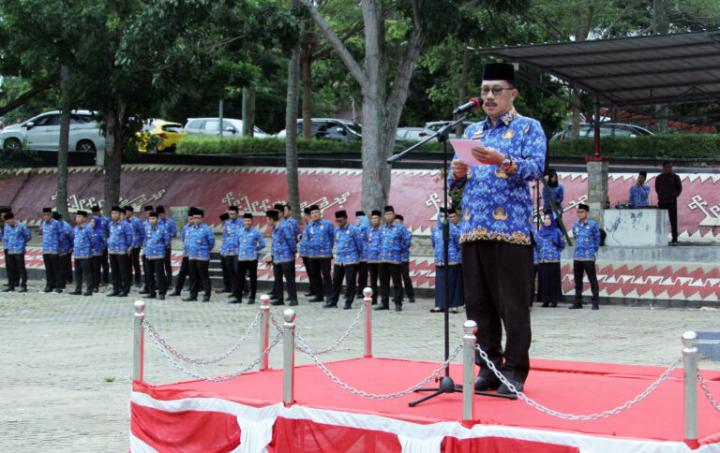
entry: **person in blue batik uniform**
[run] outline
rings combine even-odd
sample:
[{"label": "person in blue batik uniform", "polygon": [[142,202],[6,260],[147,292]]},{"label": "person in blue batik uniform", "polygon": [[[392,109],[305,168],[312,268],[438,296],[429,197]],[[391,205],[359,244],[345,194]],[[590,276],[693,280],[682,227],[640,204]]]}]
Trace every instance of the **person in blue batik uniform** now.
[{"label": "person in blue batik uniform", "polygon": [[[315,273],[312,271],[311,252],[303,233],[301,235],[298,244],[298,255],[300,256],[308,278],[309,284],[309,292],[304,295],[310,299],[310,302],[318,301],[322,301],[323,299],[321,286],[315,277]],[[311,211],[309,207],[303,209],[304,226],[306,230],[311,221]]]},{"label": "person in blue batik uniform", "polygon": [[146,258],[147,267],[145,272],[148,286],[148,298],[153,298],[157,297],[164,301],[168,285],[165,271],[164,260],[167,246],[171,239],[170,235],[164,225],[160,224],[157,212],[152,210],[148,216],[147,225],[145,229],[145,238],[143,246],[143,253]]},{"label": "person in blue batik uniform", "polygon": [[323,306],[325,308],[336,307],[341,293],[343,279],[345,279],[346,285],[344,309],[351,309],[353,300],[355,295],[356,273],[363,246],[362,239],[357,227],[348,223],[347,211],[343,210],[335,212],[336,221],[338,225],[335,229],[334,233],[335,251],[335,260],[333,268],[333,289],[331,300]]},{"label": "person in blue batik uniform", "polygon": [[382,213],[378,210],[373,210],[371,213],[369,229],[367,229],[366,242],[364,249],[364,255],[367,262],[369,282],[372,292],[372,304],[376,306],[379,292],[378,290],[379,268],[380,270],[381,256],[382,234],[381,223]]},{"label": "person in blue batik uniform", "polygon": [[[469,164],[454,158],[448,180],[451,189],[463,188],[461,236],[465,303],[468,318],[478,323],[477,340],[494,364],[517,389],[521,390],[529,372],[529,350],[531,339],[529,302],[532,291],[533,257],[531,217],[532,203],[528,182],[542,177],[545,162],[546,138],[539,121],[520,115],[512,105],[517,94],[513,65],[497,63],[485,65],[481,93],[486,119],[467,128],[465,138],[478,141],[471,154],[483,165]],[[496,389],[503,395],[513,395],[508,387],[500,384],[499,380],[478,356],[476,360],[481,367],[475,388],[482,391]],[[502,326],[506,332],[506,348],[502,348]]]},{"label": "person in blue batik uniform", "polygon": [[404,294],[408,296],[408,301],[413,304],[415,301],[414,289],[412,285],[412,280],[409,273],[410,249],[412,246],[412,234],[408,228],[404,226],[404,218],[401,214],[396,214],[395,219],[395,223],[399,226],[403,233],[403,238],[401,259],[400,268],[403,284]]},{"label": "person in blue batik uniform", "polygon": [[650,187],[645,184],[647,177],[647,172],[641,171],[638,176],[637,181],[629,190],[629,203],[630,207],[634,208],[647,207],[649,204]]},{"label": "person in blue batik uniform", "polygon": [[538,266],[538,280],[539,284],[538,291],[539,299],[542,303],[542,307],[557,307],[557,304],[562,298],[560,255],[561,251],[565,248],[565,242],[562,234],[551,212],[546,212],[543,217],[542,221],[543,223],[536,235],[535,247]]},{"label": "person in blue batik uniform", "polygon": [[575,247],[573,267],[575,286],[575,302],[568,308],[573,309],[582,309],[583,274],[586,273],[590,282],[592,294],[592,310],[599,310],[599,288],[596,274],[595,261],[600,245],[601,234],[599,225],[593,220],[588,218],[589,212],[589,206],[585,204],[578,204],[577,213],[578,219],[572,226],[573,236],[575,243]]},{"label": "person in blue batik uniform", "polygon": [[239,285],[235,294],[236,303],[241,303],[243,294],[245,291],[246,276],[249,276],[249,297],[248,304],[254,304],[257,290],[257,277],[258,263],[261,251],[265,248],[265,241],[261,232],[253,226],[253,215],[250,213],[243,213],[242,224],[238,230],[238,247],[237,251],[238,265],[238,279]]},{"label": "person in blue batik uniform", "polygon": [[[76,211],[76,225],[74,228],[74,244],[73,248],[74,254],[75,290],[69,294],[78,295],[91,296],[93,293],[93,286],[92,265],[91,261],[94,244],[94,234],[93,227],[87,222],[88,214],[86,211]],[[86,289],[83,294],[82,290],[83,281],[86,285]]]},{"label": "person in blue batik uniform", "polygon": [[[558,173],[553,169],[549,169],[547,177],[547,181],[543,189],[543,210],[553,212],[560,215],[563,211],[564,189],[563,185],[559,180]],[[555,209],[553,209],[553,203],[554,201]]]},{"label": "person in blue batik uniform", "polygon": [[364,289],[367,285],[368,269],[365,250],[367,243],[367,234],[369,227],[369,220],[364,211],[360,210],[355,212],[355,225],[362,242],[362,247],[360,257],[360,261],[358,265],[357,278],[357,284],[356,288],[357,298],[362,298]]},{"label": "person in blue batik uniform", "polygon": [[140,286],[142,281],[141,275],[140,252],[142,246],[142,242],[144,238],[144,228],[141,220],[134,216],[134,210],[133,206],[127,206],[124,208],[125,216],[125,220],[130,224],[133,229],[133,244],[129,262],[130,268],[131,282],[133,279],[136,286]]},{"label": "person in blue batik uniform", "polygon": [[96,282],[96,288],[101,283],[105,285],[109,284],[109,268],[107,242],[109,234],[109,218],[103,216],[99,205],[93,205],[91,209],[92,217],[94,221],[94,227],[96,235],[96,241],[98,241],[96,245],[99,250],[99,254],[93,254],[93,277]]},{"label": "person in blue batik uniform", "polygon": [[[237,211],[229,211],[221,214],[219,218],[222,228],[222,241],[220,249],[222,274],[223,280],[223,290],[218,292],[232,293],[227,302],[234,302],[236,289],[238,285],[237,280],[237,270],[236,266],[237,258],[237,232],[238,226],[236,222],[237,216]],[[229,217],[232,212],[234,216],[234,220]]]},{"label": "person in blue batik uniform", "polygon": [[59,245],[62,226],[58,221],[52,218],[52,209],[48,207],[42,209],[42,221],[40,226],[42,237],[42,250],[46,276],[46,285],[43,291],[47,293],[55,290],[56,293],[62,293],[65,284],[59,260]]},{"label": "person in blue batik uniform", "polygon": [[458,225],[458,218],[456,210],[450,209],[447,218],[450,222],[449,231],[448,264],[445,266],[444,251],[443,223],[447,221],[444,208],[440,208],[436,225],[432,227],[431,242],[434,252],[434,258],[436,270],[435,283],[435,306],[429,311],[434,312],[443,312],[445,308],[445,272],[448,272],[449,301],[448,308],[451,313],[459,313],[458,307],[464,306],[463,287],[463,281],[460,245],[460,229]]},{"label": "person in blue batik uniform", "polygon": [[17,222],[12,212],[5,212],[3,216],[5,223],[3,227],[1,236],[7,252],[6,267],[8,282],[8,287],[3,292],[10,292],[18,288],[18,292],[27,292],[27,272],[25,264],[25,255],[27,244],[31,238],[31,232],[23,222]]},{"label": "person in blue batik uniform", "polygon": [[284,291],[282,279],[283,277],[288,287],[288,299],[289,305],[293,306],[298,305],[295,281],[295,264],[296,242],[292,226],[283,218],[280,217],[280,213],[276,210],[268,210],[266,214],[272,229],[272,255],[273,265],[278,267],[279,273],[279,285],[278,299],[270,303],[273,305],[284,305]]},{"label": "person in blue batik uniform", "polygon": [[187,233],[192,223],[193,216],[189,214],[195,212],[197,208],[191,206],[188,211],[188,216],[185,223],[181,229],[180,235],[183,243],[183,253],[181,265],[176,278],[175,290],[170,296],[180,296],[185,284],[185,282],[189,275],[189,263],[188,252]]},{"label": "person in blue batik uniform", "polygon": [[190,296],[182,300],[188,302],[197,301],[197,296],[201,288],[204,290],[203,302],[210,302],[211,288],[209,273],[209,267],[210,255],[215,243],[215,237],[211,227],[204,223],[204,211],[201,209],[196,209],[190,213],[192,216],[192,221],[186,233],[187,252],[189,261],[190,291]]},{"label": "person in blue batik uniform", "polygon": [[324,296],[326,303],[330,301],[332,289],[331,272],[331,265],[334,236],[334,226],[328,221],[322,218],[322,214],[318,205],[310,205],[311,219],[302,236],[304,243],[305,253],[307,253],[310,263],[310,271],[313,275],[312,277],[315,281],[320,294],[309,301],[313,302],[321,302]]},{"label": "person in blue batik uniform", "polygon": [[390,282],[392,278],[393,290],[393,300],[395,307],[395,311],[402,311],[402,298],[403,294],[402,285],[402,279],[400,265],[402,258],[403,245],[405,241],[404,231],[399,226],[394,223],[395,213],[393,206],[385,206],[384,211],[384,217],[385,223],[381,228],[380,264],[379,269],[380,282],[381,304],[376,307],[375,310],[389,310]]},{"label": "person in blue batik uniform", "polygon": [[158,205],[155,209],[158,215],[158,221],[169,233],[171,240],[167,245],[164,261],[165,274],[168,282],[168,287],[170,287],[172,283],[172,267],[171,263],[172,241],[177,235],[177,226],[174,218],[168,218],[163,205]]},{"label": "person in blue batik uniform", "polygon": [[61,224],[59,246],[58,255],[59,253],[59,267],[64,290],[66,283],[73,283],[72,272],[72,251],[74,239],[73,234],[73,227],[67,222],[63,220],[62,215],[58,212],[54,211],[52,214],[53,218]]},{"label": "person in blue batik uniform", "polygon": [[113,288],[107,297],[127,297],[130,290],[131,282],[129,271],[130,266],[129,264],[134,238],[134,234],[132,226],[122,217],[122,209],[118,206],[113,206],[110,211],[111,219],[108,229],[109,233],[107,242],[111,273],[111,277]]}]

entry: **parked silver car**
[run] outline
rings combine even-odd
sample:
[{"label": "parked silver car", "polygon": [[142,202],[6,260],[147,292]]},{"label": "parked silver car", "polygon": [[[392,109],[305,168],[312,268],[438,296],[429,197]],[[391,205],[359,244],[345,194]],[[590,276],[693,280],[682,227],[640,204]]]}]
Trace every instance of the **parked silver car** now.
[{"label": "parked silver car", "polygon": [[[60,111],[50,111],[31,118],[21,123],[7,126],[0,131],[0,147],[7,151],[23,149],[58,152],[59,148],[60,134]],[[105,138],[93,112],[86,110],[74,110],[71,115],[69,138],[69,151],[93,153],[105,150]]]},{"label": "parked silver car", "polygon": [[[188,118],[184,128],[185,132],[192,135],[220,135],[220,120],[217,116],[213,118]],[[223,118],[223,135],[232,136],[242,136],[243,122],[241,119],[227,118]],[[270,137],[271,135],[265,132],[256,126],[254,126],[253,130],[255,138],[261,138]]]}]

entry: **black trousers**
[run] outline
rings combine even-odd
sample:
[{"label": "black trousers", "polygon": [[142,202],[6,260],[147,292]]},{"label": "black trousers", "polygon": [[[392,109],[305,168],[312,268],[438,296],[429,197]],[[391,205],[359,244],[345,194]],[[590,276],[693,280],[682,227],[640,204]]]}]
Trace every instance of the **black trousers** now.
[{"label": "black trousers", "polygon": [[140,254],[140,248],[132,248],[130,259],[130,265],[132,270],[132,274],[134,281],[136,285],[140,285],[142,281],[141,273]]},{"label": "black trousers", "polygon": [[131,283],[130,274],[128,273],[129,267],[129,256],[126,254],[109,254],[113,292],[118,293],[128,293],[130,289]]},{"label": "black trousers", "polygon": [[6,256],[6,270],[8,278],[8,286],[11,290],[17,287],[26,288],[27,286],[27,272],[25,262],[25,254],[14,254],[8,253]]},{"label": "black trousers", "polygon": [[317,287],[320,292],[316,295],[323,297],[329,298],[332,294],[331,263],[331,258],[310,258],[311,266],[312,271],[316,280]]},{"label": "black trousers", "polygon": [[187,256],[183,256],[181,264],[176,280],[175,291],[178,295],[182,290],[185,285],[185,282],[189,275],[189,259]]},{"label": "black trousers", "polygon": [[160,258],[158,259],[146,259],[147,266],[146,271],[146,275],[149,294],[154,295],[158,293],[162,295],[166,294],[168,285],[165,273],[164,258]]},{"label": "black trousers", "polygon": [[257,259],[252,261],[237,261],[238,271],[238,286],[234,295],[239,301],[242,297],[242,295],[245,291],[246,277],[249,277],[249,287],[250,285],[249,301],[254,301],[256,296],[257,288],[257,279],[258,263]]},{"label": "black trousers", "polygon": [[43,254],[43,258],[46,275],[46,288],[53,289],[62,289],[64,286],[64,275],[60,275],[60,267],[59,262],[60,258],[58,254]]},{"label": "black trousers", "polygon": [[104,247],[103,253],[100,260],[102,275],[101,282],[106,285],[109,284],[109,276],[110,270],[108,249]]},{"label": "black trousers", "polygon": [[145,254],[141,254],[140,259],[142,264],[143,276],[142,280],[143,284],[143,289],[148,292],[149,278],[149,268],[150,266],[147,259]]},{"label": "black trousers", "polygon": [[282,302],[284,295],[284,289],[283,278],[287,286],[288,300],[297,302],[297,294],[295,278],[295,262],[292,261],[274,264],[276,265],[280,273],[280,277],[276,280],[279,285],[279,289],[278,300]]},{"label": "black trousers", "polygon": [[196,297],[201,289],[203,290],[205,297],[210,297],[211,293],[211,287],[209,275],[209,260],[189,260],[190,292],[191,297]]},{"label": "black trousers", "polygon": [[368,262],[362,261],[358,264],[357,277],[357,289],[356,291],[358,296],[362,296],[364,288],[368,285]]},{"label": "black trousers", "polygon": [[92,285],[94,290],[98,290],[101,282],[102,273],[101,272],[102,261],[103,259],[102,255],[98,255],[96,256],[92,256],[91,260],[92,280],[93,284]]},{"label": "black trousers", "polygon": [[60,265],[63,272],[65,276],[65,283],[73,283],[72,257],[69,253],[68,254],[60,255]]},{"label": "black trousers", "polygon": [[677,202],[678,201],[674,200],[670,202],[659,202],[658,207],[661,209],[667,209],[668,213],[671,229],[672,242],[677,242],[678,238],[677,215]]},{"label": "black trousers", "polygon": [[93,285],[91,257],[85,258],[75,258],[74,263],[75,292],[81,292],[83,283],[85,283],[86,289],[86,293],[92,293],[93,289]]},{"label": "black trousers", "polygon": [[358,265],[357,264],[345,265],[335,264],[333,267],[333,291],[331,301],[332,304],[337,304],[342,290],[343,279],[345,279],[346,286],[345,295],[345,304],[350,305],[354,299],[356,290],[356,277]]},{"label": "black trousers", "polygon": [[312,264],[313,264],[311,259],[303,256],[302,261],[305,268],[309,283],[309,293],[314,296],[322,297],[321,285],[320,285],[312,268]]},{"label": "black trousers", "polygon": [[383,262],[379,264],[379,270],[381,301],[384,306],[389,306],[390,281],[392,278],[393,290],[393,302],[398,305],[402,305],[402,277],[399,263],[389,263]]},{"label": "black trousers", "polygon": [[407,296],[410,301],[415,302],[415,296],[411,278],[409,274],[409,262],[402,262],[400,265],[401,274],[403,283],[404,292]]},{"label": "black trousers", "polygon": [[166,248],[165,253],[165,259],[164,257],[163,263],[165,268],[165,272],[166,278],[168,282],[168,286],[170,286],[172,281],[172,272],[171,255],[172,249],[170,248]]},{"label": "black trousers", "polygon": [[273,278],[273,285],[271,293],[271,297],[278,300],[283,300],[282,272],[279,264],[272,262]]},{"label": "black trousers", "polygon": [[235,294],[239,285],[237,279],[237,257],[234,255],[227,256],[222,256],[221,261],[223,281],[224,291],[227,292],[231,292]]},{"label": "black trousers", "polygon": [[[462,243],[463,284],[467,318],[476,322],[478,326],[476,337],[479,345],[488,355],[490,359],[505,376],[524,383],[529,371],[529,350],[531,342],[530,311],[528,303],[532,289],[533,257],[533,250],[531,246],[519,245],[496,241],[474,241]],[[477,354],[476,361],[481,367],[480,375],[487,378],[495,377]],[[504,352],[501,343],[503,326],[506,334],[506,342]]]},{"label": "black trousers", "polygon": [[369,281],[370,288],[372,289],[372,303],[376,305],[378,298],[378,291],[379,287],[378,285],[379,277],[379,273],[380,263],[376,262],[367,262],[367,269]]},{"label": "black trousers", "polygon": [[595,261],[573,261],[573,268],[575,284],[575,302],[582,302],[583,274],[586,273],[591,286],[592,296],[592,301],[596,303],[599,299],[599,287],[596,274]]}]

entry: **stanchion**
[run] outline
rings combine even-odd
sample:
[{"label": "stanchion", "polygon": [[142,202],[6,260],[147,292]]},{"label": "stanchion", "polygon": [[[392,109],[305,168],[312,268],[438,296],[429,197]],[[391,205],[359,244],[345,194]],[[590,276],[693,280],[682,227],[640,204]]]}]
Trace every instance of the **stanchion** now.
[{"label": "stanchion", "polygon": [[143,323],[145,315],[145,303],[139,299],[138,301],[134,302],[134,310],[133,357],[133,380],[142,382],[144,379],[144,332]]},{"label": "stanchion", "polygon": [[368,358],[372,356],[372,297],[373,291],[369,286],[363,289],[364,300],[365,318],[365,330],[364,334],[365,344],[365,348],[364,357]]},{"label": "stanchion", "polygon": [[260,298],[261,303],[260,308],[262,315],[259,326],[259,351],[260,357],[259,370],[262,371],[269,369],[269,352],[266,353],[269,343],[270,301],[270,297],[266,294],[263,294]]},{"label": "stanchion", "polygon": [[283,348],[283,402],[286,406],[294,404],[294,369],[295,347],[295,326],[296,312],[292,309],[286,309],[283,314],[284,319]]},{"label": "stanchion", "polygon": [[463,328],[464,333],[463,338],[463,422],[467,424],[472,423],[474,416],[473,400],[474,392],[474,380],[475,350],[477,326],[475,321],[469,320],[464,323]]},{"label": "stanchion", "polygon": [[699,448],[697,424],[697,393],[698,361],[697,334],[693,331],[687,331],[682,336],[682,343],[683,347],[682,351],[684,374],[684,408],[685,428],[684,435],[686,444],[692,448]]}]

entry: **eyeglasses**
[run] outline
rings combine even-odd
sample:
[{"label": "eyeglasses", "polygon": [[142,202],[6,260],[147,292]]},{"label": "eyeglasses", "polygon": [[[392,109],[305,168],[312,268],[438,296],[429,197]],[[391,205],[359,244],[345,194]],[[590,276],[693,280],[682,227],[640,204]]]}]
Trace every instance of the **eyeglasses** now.
[{"label": "eyeglasses", "polygon": [[497,86],[490,87],[486,86],[481,87],[480,91],[482,96],[486,96],[492,91],[493,95],[496,96],[500,95],[504,90],[511,90],[515,88],[507,88],[500,86],[495,85]]}]

